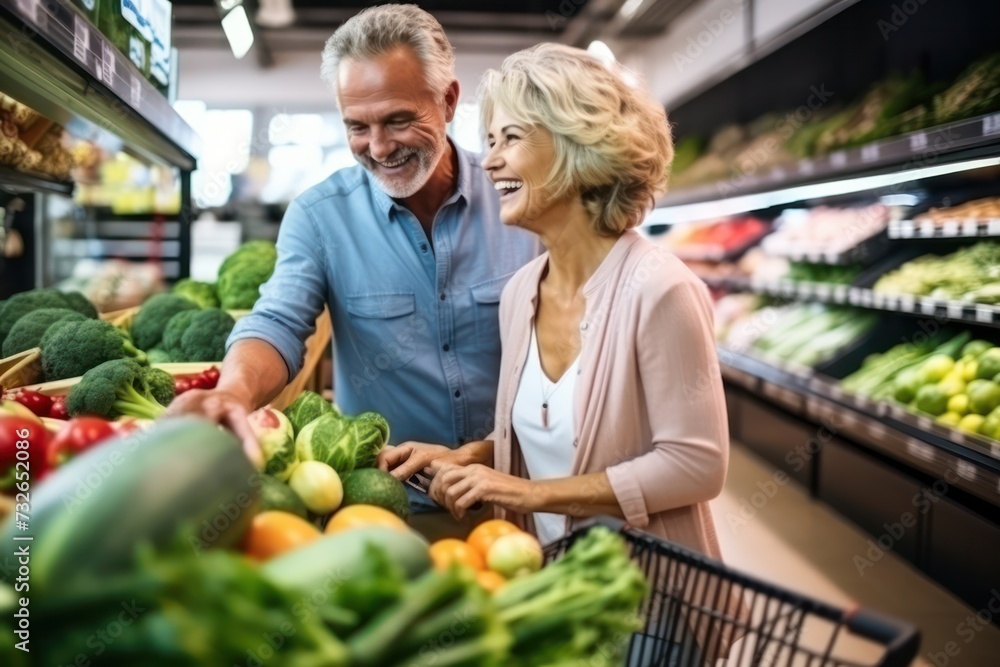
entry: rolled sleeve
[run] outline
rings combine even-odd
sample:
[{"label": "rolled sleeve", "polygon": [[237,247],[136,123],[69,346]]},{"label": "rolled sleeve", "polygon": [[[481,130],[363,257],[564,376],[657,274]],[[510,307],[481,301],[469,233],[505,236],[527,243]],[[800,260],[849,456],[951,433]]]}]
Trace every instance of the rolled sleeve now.
[{"label": "rolled sleeve", "polygon": [[632,469],[635,465],[635,461],[628,461],[609,467],[606,471],[612,489],[627,522],[635,528],[645,528],[649,522],[649,514],[642,488],[636,481],[636,477]]},{"label": "rolled sleeve", "polygon": [[322,245],[315,242],[319,237],[308,211],[295,201],[289,207],[282,222],[277,242],[278,258],[273,275],[261,288],[261,295],[251,313],[238,321],[227,341],[227,351],[238,341],[248,339],[260,339],[274,347],[284,360],[290,381],[302,367],[306,339],[315,331],[315,322],[325,306],[328,292]]}]

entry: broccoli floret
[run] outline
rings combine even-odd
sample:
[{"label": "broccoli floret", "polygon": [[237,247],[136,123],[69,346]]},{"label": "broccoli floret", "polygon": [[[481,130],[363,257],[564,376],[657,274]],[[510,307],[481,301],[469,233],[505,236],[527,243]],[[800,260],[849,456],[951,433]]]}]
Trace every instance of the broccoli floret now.
[{"label": "broccoli floret", "polygon": [[74,292],[65,292],[61,294],[66,303],[65,307],[70,309],[92,319],[96,319],[98,316],[97,308],[80,292],[72,291]]},{"label": "broccoli floret", "polygon": [[86,319],[82,321],[60,320],[50,326],[40,341],[43,375],[47,381],[80,376],[106,361],[127,358],[139,363],[146,363],[146,355],[135,347],[124,332],[105,321]]},{"label": "broccoli floret", "polygon": [[253,308],[260,295],[260,286],[267,282],[273,272],[273,265],[262,264],[248,259],[232,265],[229,271],[220,275],[218,283],[218,292],[222,308],[229,310],[243,310]]},{"label": "broccoli floret", "polygon": [[170,318],[164,330],[160,346],[172,360],[183,361],[182,354],[181,338],[195,314],[200,311],[194,310],[187,310],[176,314]]},{"label": "broccoli floret", "polygon": [[181,335],[179,345],[168,350],[172,360],[186,362],[198,362],[221,361],[225,354],[225,346],[229,335],[236,322],[227,312],[217,309],[206,309],[196,312]]},{"label": "broccoli floret", "polygon": [[4,342],[10,331],[19,319],[32,311],[44,308],[66,308],[66,303],[61,293],[54,289],[39,289],[16,294],[6,301],[0,315],[0,345]]},{"label": "broccoli floret", "polygon": [[228,272],[232,266],[242,261],[246,258],[250,258],[254,262],[256,262],[273,267],[277,259],[277,250],[274,242],[258,239],[246,242],[224,260],[219,269],[219,276]]},{"label": "broccoli floret", "polygon": [[195,281],[191,279],[184,279],[175,284],[172,290],[172,293],[188,299],[201,308],[215,308],[220,306],[214,283]]},{"label": "broccoli floret", "polygon": [[143,377],[148,385],[150,394],[155,401],[163,406],[167,406],[171,403],[175,396],[175,385],[173,376],[161,369],[145,367],[140,367],[142,371]]},{"label": "broccoli floret", "polygon": [[80,321],[87,319],[84,315],[67,308],[42,308],[31,312],[18,319],[3,343],[1,356],[8,357],[29,349],[38,347],[43,336],[50,326],[56,322],[63,320]]},{"label": "broccoli floret", "polygon": [[161,364],[170,363],[172,359],[169,353],[160,347],[156,347],[146,351],[147,362],[150,364]]},{"label": "broccoli floret", "polygon": [[154,399],[142,367],[131,359],[115,359],[101,364],[87,371],[69,393],[66,403],[67,412],[72,416],[85,415],[93,415],[110,419],[125,416],[154,419],[162,414],[166,408]]},{"label": "broccoli floret", "polygon": [[193,310],[199,307],[184,297],[171,294],[158,294],[147,300],[133,318],[131,329],[132,337],[136,345],[141,349],[146,350],[157,346],[161,341],[164,330],[171,317],[180,312],[187,310]]}]

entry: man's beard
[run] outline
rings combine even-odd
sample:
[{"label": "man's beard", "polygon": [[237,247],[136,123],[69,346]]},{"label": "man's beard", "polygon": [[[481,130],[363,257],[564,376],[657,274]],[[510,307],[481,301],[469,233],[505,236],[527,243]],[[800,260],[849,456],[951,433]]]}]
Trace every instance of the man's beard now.
[{"label": "man's beard", "polygon": [[443,138],[436,148],[412,149],[404,148],[397,152],[383,162],[392,163],[408,157],[409,161],[404,167],[414,175],[407,177],[405,171],[397,176],[386,178],[381,173],[382,166],[367,154],[355,156],[358,161],[369,173],[377,186],[392,198],[397,199],[405,199],[414,195],[424,187],[433,173],[447,146],[447,139]]}]

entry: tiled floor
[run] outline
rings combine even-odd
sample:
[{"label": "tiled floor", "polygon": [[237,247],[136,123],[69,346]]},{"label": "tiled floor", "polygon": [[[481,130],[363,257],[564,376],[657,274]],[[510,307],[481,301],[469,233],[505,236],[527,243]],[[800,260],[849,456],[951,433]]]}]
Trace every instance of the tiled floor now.
[{"label": "tiled floor", "polygon": [[[944,667],[1000,667],[1000,631],[995,626],[965,625],[974,611],[891,552],[859,575],[853,556],[866,553],[868,536],[823,504],[811,501],[804,490],[792,483],[778,487],[772,497],[763,503],[752,518],[747,510],[740,514],[741,502],[760,490],[759,484],[772,480],[775,470],[741,445],[733,443],[730,470],[724,493],[712,504],[724,556],[729,565],[794,590],[800,591],[844,608],[857,604],[908,620],[918,626],[924,635],[919,657],[914,665]],[[945,654],[947,648],[955,655]]]}]

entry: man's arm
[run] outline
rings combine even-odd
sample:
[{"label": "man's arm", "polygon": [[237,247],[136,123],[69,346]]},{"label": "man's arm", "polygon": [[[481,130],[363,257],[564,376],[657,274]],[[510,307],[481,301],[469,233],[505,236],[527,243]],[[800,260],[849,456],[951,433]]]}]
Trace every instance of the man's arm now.
[{"label": "man's arm", "polygon": [[269,402],[281,392],[290,379],[283,358],[273,346],[263,340],[255,339],[243,339],[233,344],[224,360],[217,388],[240,398],[244,406],[251,411]]}]

